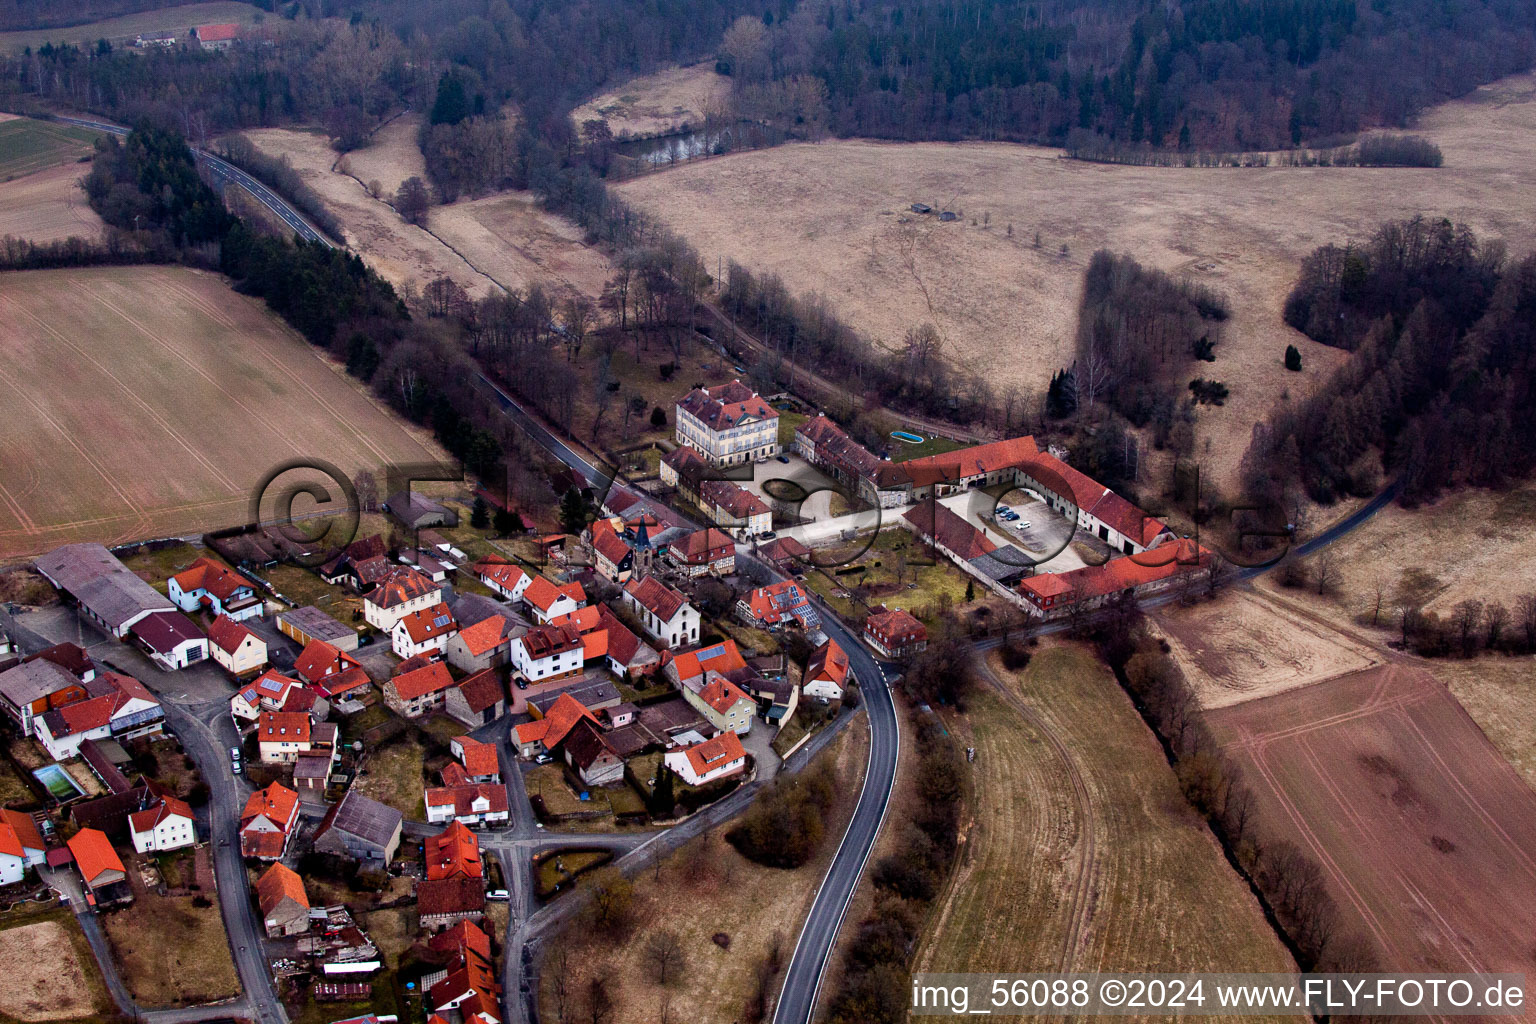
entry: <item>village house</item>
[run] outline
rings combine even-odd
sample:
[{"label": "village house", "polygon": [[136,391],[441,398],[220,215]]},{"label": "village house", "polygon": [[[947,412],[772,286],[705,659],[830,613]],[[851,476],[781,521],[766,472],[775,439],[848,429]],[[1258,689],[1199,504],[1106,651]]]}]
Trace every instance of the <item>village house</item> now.
[{"label": "village house", "polygon": [[719,675],[704,683],[698,692],[685,688],[682,695],[718,732],[728,731],[744,735],[750,731],[757,708],[755,699],[730,680]]},{"label": "village house", "polygon": [[160,793],[156,801],[149,806],[129,816],[129,831],[134,849],[139,853],[164,852],[193,845],[197,840],[192,810],[188,804],[168,793]]},{"label": "village house", "polygon": [[299,807],[298,793],[274,781],[266,787],[251,794],[247,799],[241,814],[239,827],[241,856],[265,860],[277,860],[283,857],[298,817]]},{"label": "village house", "polygon": [[299,754],[293,762],[293,781],[295,789],[301,793],[318,794],[323,794],[330,782],[335,762],[333,753],[327,752],[319,752],[313,749]]},{"label": "village house", "polygon": [[689,578],[705,575],[727,576],[735,572],[735,545],[733,540],[721,530],[712,527],[689,532],[673,540],[667,550],[668,559]]},{"label": "village house", "polygon": [[[451,943],[434,943],[431,948],[440,953],[452,953],[446,970],[423,975],[422,984],[437,1015],[445,1013],[456,1016],[464,1024],[501,1024],[500,988],[497,984],[489,952],[489,940],[479,928],[472,928],[473,936],[461,930]],[[469,921],[462,921],[463,926],[470,928]],[[423,914],[423,926],[429,926]],[[440,938],[449,937],[451,933],[445,933]]]},{"label": "village house", "polygon": [[513,730],[513,737],[520,758],[529,759],[552,752],[562,743],[569,732],[579,721],[586,720],[596,725],[598,720],[590,710],[569,693],[562,693],[542,716],[529,722],[516,725]]},{"label": "village house", "polygon": [[496,745],[482,742],[467,735],[461,735],[450,740],[450,752],[458,758],[464,770],[466,779],[473,783],[500,783],[500,768]]},{"label": "village house", "polygon": [[228,49],[238,39],[239,29],[238,24],[213,24],[194,27],[193,31],[202,48],[207,51]]},{"label": "village house", "polygon": [[268,647],[262,639],[249,629],[227,616],[221,615],[213,620],[208,629],[209,652],[214,662],[237,680],[248,678],[262,671],[268,661]]},{"label": "village house", "polygon": [[660,646],[671,649],[698,641],[701,618],[699,612],[689,603],[683,594],[652,576],[631,580],[624,588],[624,597],[640,619],[643,628]]},{"label": "village house", "polygon": [[507,600],[514,602],[520,601],[525,590],[533,581],[534,577],[518,566],[508,563],[492,561],[477,563],[474,569],[476,575],[487,587]]},{"label": "village house", "polygon": [[398,811],[350,789],[327,813],[315,835],[314,850],[352,857],[363,861],[388,863],[397,852],[402,832],[403,815]]},{"label": "village house", "polygon": [[[621,584],[629,579],[634,569],[636,550],[623,536],[620,528],[616,528],[612,519],[598,519],[592,523],[586,532],[587,545],[592,555],[594,570],[600,575],[613,582]],[[643,523],[640,528],[642,532],[646,529]]]},{"label": "village house", "polygon": [[262,712],[257,722],[257,735],[261,762],[267,764],[293,762],[301,752],[312,750],[311,729],[312,722],[309,714],[301,712]]},{"label": "village house", "polygon": [[175,605],[125,566],[102,545],[94,543],[80,543],[63,546],[35,559],[34,566],[55,588],[73,598],[85,615],[115,638],[124,639],[134,625],[150,613],[176,611]]},{"label": "village house", "polygon": [[446,691],[453,686],[453,679],[446,665],[441,662],[433,662],[422,667],[409,670],[395,676],[386,682],[383,687],[385,704],[399,714],[408,718],[417,718],[443,707],[446,699]]},{"label": "village house", "polygon": [[475,673],[508,663],[510,638],[518,628],[511,620],[501,614],[493,614],[471,625],[465,626],[449,639],[444,649],[447,662],[462,673]]},{"label": "village house", "polygon": [[746,768],[746,753],[737,734],[727,730],[708,740],[667,750],[662,763],[688,785],[697,787],[743,772]]},{"label": "village house", "polygon": [[322,707],[326,702],[298,681],[273,670],[269,670],[236,692],[231,699],[231,714],[234,719],[255,722],[265,711],[280,711],[311,714],[322,720],[328,712],[328,707]]},{"label": "village house", "polygon": [[734,641],[727,638],[719,643],[700,649],[669,654],[663,662],[663,674],[680,690],[698,692],[712,675],[731,676],[748,671],[747,664]]},{"label": "village house", "polygon": [[585,785],[596,786],[616,784],[623,780],[624,760],[607,739],[601,726],[589,718],[584,718],[576,722],[560,746],[565,760]]},{"label": "village house", "polygon": [[1210,553],[1191,539],[1178,539],[1134,555],[1113,559],[1100,565],[1087,566],[1063,573],[1039,573],[1020,582],[1018,589],[1027,601],[1026,608],[1032,615],[1047,619],[1078,611],[1093,610],[1116,598],[1132,598],[1165,589],[1210,566]]},{"label": "village house", "polygon": [[[85,681],[55,661],[39,656],[34,656],[0,673],[0,707],[17,726],[22,736],[33,735],[35,719],[51,710],[84,700],[89,696]],[[94,666],[89,673],[94,679]]]},{"label": "village house", "polygon": [[733,531],[737,536],[746,538],[759,536],[772,530],[772,517],[770,507],[754,494],[729,481],[709,480],[701,484],[699,506],[717,525]]},{"label": "village house", "polygon": [[506,713],[506,690],[499,671],[494,668],[487,668],[466,677],[444,692],[444,709],[448,715],[467,726],[477,727],[494,721]]},{"label": "village house", "polygon": [[511,641],[511,658],[515,671],[530,684],[552,679],[579,674],[584,667],[584,645],[579,633],[570,626],[535,626]]},{"label": "village house", "polygon": [[208,638],[201,628],[184,614],[178,611],[164,611],[147,614],[132,626],[130,632],[142,650],[164,671],[175,671],[207,659],[209,652]]},{"label": "village house", "polygon": [[240,573],[204,555],[197,559],[185,570],[169,578],[167,585],[169,598],[184,612],[210,611],[238,622],[261,615],[265,604],[256,594],[253,584]]},{"label": "village house", "polygon": [[709,463],[695,449],[681,444],[662,458],[659,470],[660,479],[663,485],[675,489],[685,500],[694,504],[699,504],[699,487],[712,471]]},{"label": "village house", "polygon": [[810,603],[807,592],[796,582],[791,580],[777,582],[751,590],[737,601],[736,615],[747,624],[764,629],[773,629],[788,623],[794,623],[807,632],[817,631],[820,627],[819,615]]},{"label": "village house", "polygon": [[328,699],[338,701],[361,695],[366,692],[372,682],[366,670],[356,659],[325,641],[316,640],[310,642],[294,661],[293,672],[302,680]]},{"label": "village house", "polygon": [[812,654],[802,678],[801,689],[803,694],[824,702],[842,699],[849,672],[849,658],[835,640],[829,638]]},{"label": "village house", "polygon": [[509,806],[507,788],[498,784],[470,783],[464,785],[432,787],[425,789],[425,804],[428,823],[457,821],[470,826],[488,826],[503,825],[509,820]]},{"label": "village house", "polygon": [[385,538],[377,533],[368,537],[356,539],[316,570],[323,580],[332,585],[345,585],[360,593],[372,587],[389,569]]},{"label": "village house", "polygon": [[543,575],[534,578],[528,586],[523,589],[522,600],[530,613],[539,624],[547,624],[553,619],[586,606],[587,600],[584,590],[578,581],[558,586]]},{"label": "village house", "polygon": [[772,564],[782,571],[792,572],[804,567],[803,563],[809,561],[810,551],[803,543],[793,537],[780,537],[757,549],[756,553],[759,558]]},{"label": "village house", "polygon": [[384,633],[390,633],[401,618],[441,603],[442,589],[410,566],[397,566],[370,591],[363,598],[364,619],[373,627]]},{"label": "village house", "polygon": [[337,621],[314,606],[304,606],[280,613],[275,617],[279,631],[302,646],[307,646],[316,641],[324,642],[340,652],[354,651],[359,647],[360,637],[357,631]]},{"label": "village house", "polygon": [[88,901],[94,908],[132,900],[132,891],[127,881],[126,869],[105,833],[95,829],[83,828],[67,841],[67,846],[86,887]]},{"label": "village house", "polygon": [[642,641],[605,605],[592,605],[551,621],[552,625],[573,627],[580,633],[583,644],[583,662],[589,665],[595,661],[600,662],[619,678],[632,678],[646,673],[660,661],[658,653]]},{"label": "village house", "polygon": [[86,699],[67,704],[33,719],[34,734],[50,756],[59,762],[75,756],[83,740],[111,737],[120,740],[161,733],[163,729],[164,710],[159,700],[137,679],[114,672],[102,672],[84,684],[87,694]]},{"label": "village house", "polygon": [[34,869],[46,862],[46,847],[33,818],[29,815],[13,809],[0,809],[0,885],[11,885],[22,881],[28,869]]},{"label": "village house", "polygon": [[900,609],[887,609],[883,605],[866,619],[862,634],[865,641],[884,657],[890,659],[902,659],[924,650],[927,644],[926,627],[908,612]]},{"label": "village house", "polygon": [[301,877],[282,863],[273,863],[259,878],[256,885],[258,905],[263,919],[263,925],[268,939],[305,933],[309,928],[310,903]]},{"label": "village house", "polygon": [[694,388],[678,403],[675,410],[675,432],[678,443],[694,448],[712,465],[716,467],[747,463],[779,454],[778,412],[748,387],[736,379],[727,384],[711,388]]},{"label": "village house", "polygon": [[457,625],[446,603],[439,604],[404,615],[396,623],[391,633],[392,648],[397,656],[403,659],[424,655],[438,654],[458,632]]},{"label": "village house", "polygon": [[423,841],[425,879],[432,881],[454,878],[478,879],[483,877],[484,872],[478,837],[462,823],[456,821],[451,823],[440,833]]}]

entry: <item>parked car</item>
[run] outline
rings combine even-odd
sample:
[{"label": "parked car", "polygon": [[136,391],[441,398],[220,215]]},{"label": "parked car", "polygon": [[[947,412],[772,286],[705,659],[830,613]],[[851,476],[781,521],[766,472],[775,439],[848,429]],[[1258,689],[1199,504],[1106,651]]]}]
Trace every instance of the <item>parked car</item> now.
[{"label": "parked car", "polygon": [[776,537],[776,532],[771,530],[759,533],[757,539],[764,541],[771,540]]},{"label": "parked car", "polygon": [[534,760],[536,764],[543,765],[552,763],[553,758],[548,752],[537,755]]},{"label": "parked car", "polygon": [[1032,524],[1029,520],[1019,520],[1015,525],[1015,529],[1023,530],[1031,528]]},{"label": "parked car", "polygon": [[785,464],[789,464],[791,460],[787,455],[780,454],[776,457],[778,462]]}]

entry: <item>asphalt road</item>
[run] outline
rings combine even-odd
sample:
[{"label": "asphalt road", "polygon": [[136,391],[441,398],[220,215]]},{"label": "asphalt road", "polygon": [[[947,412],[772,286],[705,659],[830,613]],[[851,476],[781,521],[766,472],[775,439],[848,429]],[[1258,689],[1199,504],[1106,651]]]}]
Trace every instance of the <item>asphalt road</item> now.
[{"label": "asphalt road", "polygon": [[[230,182],[238,183],[290,227],[302,239],[334,248],[334,244],[312,225],[295,209],[251,175],[211,153],[193,148],[194,155],[210,172],[214,180],[214,185],[222,194],[223,186]],[[128,136],[130,129],[109,123],[55,115],[54,120],[119,136]]]}]

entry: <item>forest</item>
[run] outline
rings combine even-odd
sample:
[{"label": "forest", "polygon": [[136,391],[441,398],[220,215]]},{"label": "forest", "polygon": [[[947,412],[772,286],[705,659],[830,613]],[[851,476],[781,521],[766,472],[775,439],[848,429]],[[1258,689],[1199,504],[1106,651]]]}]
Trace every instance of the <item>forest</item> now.
[{"label": "forest", "polygon": [[1423,218],[1385,224],[1363,245],[1323,246],[1309,257],[1284,309],[1287,321],[1319,342],[1350,350],[1353,356],[1306,401],[1282,404],[1256,432],[1243,464],[1247,493],[1282,499],[1298,488],[1320,503],[1376,491],[1384,473],[1401,481],[1401,501],[1412,506],[1454,486],[1499,486],[1530,477],[1536,463],[1536,256],[1508,266],[1501,242],[1480,240],[1467,227]]}]

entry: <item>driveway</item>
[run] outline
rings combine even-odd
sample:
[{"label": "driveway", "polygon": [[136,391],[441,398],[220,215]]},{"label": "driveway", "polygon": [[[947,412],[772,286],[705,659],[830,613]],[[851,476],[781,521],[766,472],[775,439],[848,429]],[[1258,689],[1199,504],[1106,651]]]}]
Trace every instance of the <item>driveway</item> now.
[{"label": "driveway", "polygon": [[[984,491],[972,490],[940,499],[941,504],[965,518],[996,544],[1016,548],[1022,555],[1015,560],[1021,564],[1028,564],[1025,558],[1040,560],[1037,569],[1044,572],[1061,573],[1083,567],[1083,560],[1070,544],[1076,536],[1073,522],[1053,511],[1047,504],[1016,489],[1005,495],[1001,503]],[[1021,516],[1014,524],[998,522],[991,517],[1000,504],[1005,504]],[[1030,523],[1028,528],[1015,529],[1015,524]]]},{"label": "driveway", "polygon": [[738,483],[741,487],[755,494],[773,507],[776,500],[783,502],[783,496],[796,489],[792,487],[779,490],[779,498],[765,491],[763,485],[766,481],[775,479],[793,481],[809,495],[797,509],[791,509],[792,513],[803,518],[819,521],[830,517],[830,500],[836,485],[834,480],[798,456],[785,453],[790,462],[782,463],[774,457],[762,463],[752,463],[753,478],[750,482],[743,480]]},{"label": "driveway", "polygon": [[741,737],[742,745],[753,758],[757,768],[757,779],[766,782],[774,778],[780,769],[782,762],[777,753],[773,751],[771,744],[778,730],[757,718],[748,734]]}]

